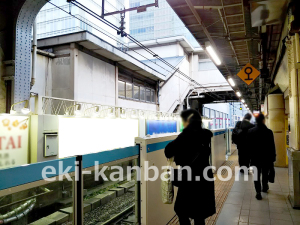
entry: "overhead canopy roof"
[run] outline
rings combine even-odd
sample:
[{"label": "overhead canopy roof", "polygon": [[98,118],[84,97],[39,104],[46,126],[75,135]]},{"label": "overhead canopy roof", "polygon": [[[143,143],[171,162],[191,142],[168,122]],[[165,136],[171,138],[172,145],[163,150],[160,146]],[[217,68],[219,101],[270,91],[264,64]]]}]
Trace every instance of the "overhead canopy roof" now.
[{"label": "overhead canopy roof", "polygon": [[162,81],[166,80],[166,75],[144,63],[140,61],[123,51],[107,42],[92,34],[88,32],[85,31],[69,34],[53,37],[38,40],[38,48],[44,48],[59,45],[71,43],[76,43],[95,53],[100,55],[117,63],[141,75],[149,78],[153,80],[162,80]]},{"label": "overhead canopy roof", "polygon": [[[258,27],[252,27],[251,20],[251,9],[250,2],[254,2],[257,4],[271,1],[272,9],[268,12],[284,11],[284,7],[279,8],[278,4],[272,4],[272,1],[278,2],[278,0],[261,1],[238,0],[167,0],[167,1],[203,48],[208,41],[213,46],[222,60],[222,64],[218,68],[222,74],[227,79],[230,75],[238,86],[236,86],[242,93],[243,97],[253,109],[257,109],[269,87],[269,79],[264,84],[258,79],[249,86],[248,86],[241,80],[236,75],[248,62],[258,69],[261,58],[261,54],[259,48],[261,41],[260,31]],[[279,42],[280,33],[282,26],[281,19],[277,19],[275,23],[271,21],[266,31],[268,35],[267,44],[267,66],[271,73],[274,68],[274,61]],[[285,0],[279,1],[285,2]]]},{"label": "overhead canopy roof", "polygon": [[[168,69],[165,68],[166,66],[161,60],[157,59],[151,59],[151,61],[149,60],[143,60],[142,62],[151,67],[152,67],[159,72],[163,74],[165,74],[167,79],[172,75],[174,71],[170,68],[171,69],[166,68]],[[173,66],[174,67],[178,68],[182,61],[185,57],[183,56],[174,56],[176,57],[171,57],[163,58],[163,60],[167,62]]]}]

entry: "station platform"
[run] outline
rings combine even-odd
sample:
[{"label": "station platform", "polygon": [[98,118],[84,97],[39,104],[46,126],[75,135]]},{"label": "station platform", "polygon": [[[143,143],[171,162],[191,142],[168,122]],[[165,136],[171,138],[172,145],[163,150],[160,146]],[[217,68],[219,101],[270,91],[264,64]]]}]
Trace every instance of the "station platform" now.
[{"label": "station platform", "polygon": [[[248,225],[252,224],[257,225],[300,225],[300,210],[294,209],[290,205],[288,198],[289,191],[288,186],[288,168],[275,168],[276,172],[276,179],[274,184],[269,183],[270,190],[266,193],[262,193],[263,200],[259,201],[255,198],[256,193],[254,188],[253,177],[250,173],[246,182],[243,178],[244,174],[239,173],[240,179],[236,182],[234,177],[228,181],[222,181],[216,178],[215,185],[216,201],[217,213],[206,220],[206,225]],[[230,167],[233,168],[238,165],[238,156],[236,151],[233,155],[228,158],[224,165],[230,164]],[[179,224],[177,217],[174,217],[170,224]],[[226,178],[226,172],[222,173]]]},{"label": "station platform", "polygon": [[[249,180],[245,182],[242,178],[240,181],[235,181],[219,215],[216,225],[245,225],[250,224],[273,225],[296,225],[300,224],[300,210],[293,209],[288,199],[289,190],[288,189],[288,168],[276,168],[276,179],[274,184],[269,184],[270,189],[267,194],[262,192],[263,200],[259,201],[255,198],[256,194],[252,180],[253,176],[249,175]],[[239,175],[243,177],[243,174]]]}]

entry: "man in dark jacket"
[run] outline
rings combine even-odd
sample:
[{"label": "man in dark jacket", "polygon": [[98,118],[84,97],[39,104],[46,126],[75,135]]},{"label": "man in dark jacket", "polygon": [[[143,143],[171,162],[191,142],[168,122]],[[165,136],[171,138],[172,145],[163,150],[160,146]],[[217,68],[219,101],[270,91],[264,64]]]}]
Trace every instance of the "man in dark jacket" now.
[{"label": "man in dark jacket", "polygon": [[[244,166],[247,168],[249,168],[250,164],[250,154],[249,143],[247,143],[247,136],[248,130],[254,127],[254,125],[250,123],[252,116],[250,113],[247,113],[244,117],[243,121],[241,121],[237,122],[235,129],[237,130],[241,130],[240,134],[238,134],[238,142],[235,144],[237,144],[239,159],[239,163],[240,167]],[[241,172],[244,172],[244,170],[241,170]]]},{"label": "man in dark jacket", "polygon": [[[256,197],[258,200],[262,200],[261,191],[267,192],[269,188],[268,184],[269,178],[270,169],[274,168],[274,163],[276,160],[276,152],[273,132],[265,126],[265,118],[263,114],[259,114],[256,118],[256,126],[248,131],[248,142],[250,146],[251,150],[251,164],[257,168],[257,174],[254,174],[254,181],[256,192],[257,192]],[[261,183],[261,174],[262,176],[262,186]],[[254,173],[256,172],[254,168]]]}]

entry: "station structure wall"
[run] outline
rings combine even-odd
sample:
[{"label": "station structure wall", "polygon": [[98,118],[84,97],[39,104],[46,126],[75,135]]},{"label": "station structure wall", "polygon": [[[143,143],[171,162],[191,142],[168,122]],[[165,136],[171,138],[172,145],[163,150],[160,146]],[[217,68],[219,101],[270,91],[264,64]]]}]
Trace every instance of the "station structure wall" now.
[{"label": "station structure wall", "polygon": [[[162,58],[172,57],[177,56],[183,56],[185,55],[185,51],[184,50],[180,44],[175,42],[176,43],[169,43],[164,45],[160,45],[155,43],[156,46],[146,46],[149,48],[158,55]],[[128,51],[132,56],[140,60],[146,60],[143,56],[147,57],[149,59],[155,59],[152,55],[148,53],[143,49],[134,49],[134,51]],[[147,41],[146,41],[142,43],[145,45],[147,45]],[[150,41],[148,41],[152,43],[153,41],[154,40]],[[168,68],[167,65],[166,68]]]},{"label": "station structure wall", "polygon": [[[36,81],[31,91],[38,94],[40,96],[45,96],[61,98],[91,103],[140,109],[156,111],[157,107],[155,103],[148,103],[118,98],[117,85],[118,79],[116,66],[94,57],[79,50],[71,44],[71,45],[60,46],[54,47],[53,53],[55,54],[55,58],[50,58],[50,57],[38,54],[37,59],[37,64],[36,68],[37,72]],[[34,112],[34,99],[31,99],[31,108]]]},{"label": "station structure wall", "polygon": [[[187,78],[185,78],[181,75],[177,73],[171,77],[165,85],[161,88],[160,93],[160,111],[169,112],[173,112],[177,105],[182,105],[182,103],[185,98],[190,90],[190,83]],[[179,67],[180,70],[186,74],[189,74],[189,63],[187,59],[185,58]]]},{"label": "station structure wall", "polygon": [[86,102],[98,103],[106,105],[115,105],[116,92],[115,89],[116,84],[115,73],[115,66],[107,63],[101,60],[80,51],[78,51],[78,56],[75,56],[74,60],[78,60],[78,65],[75,72],[74,86],[74,99],[79,101]]},{"label": "station structure wall", "polygon": [[0,113],[5,113],[6,109],[6,95],[5,80],[4,82],[3,77],[5,74],[5,69],[3,61],[4,59],[4,54],[1,47],[0,48]]}]

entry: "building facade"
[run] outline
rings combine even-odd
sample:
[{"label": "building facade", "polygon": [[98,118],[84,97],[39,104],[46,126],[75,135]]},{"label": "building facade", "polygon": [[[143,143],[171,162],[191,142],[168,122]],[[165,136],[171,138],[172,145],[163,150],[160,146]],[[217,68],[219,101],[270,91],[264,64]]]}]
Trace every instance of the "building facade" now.
[{"label": "building facade", "polygon": [[[83,31],[87,31],[97,36],[99,36],[106,41],[116,46],[122,44],[120,43],[126,44],[126,38],[124,39],[117,35],[116,31],[86,12],[71,4],[66,1],[52,0],[51,3],[46,4],[37,15],[37,38],[39,39],[57,36],[72,33]],[[128,6],[127,1],[121,0],[114,0],[110,1],[105,1],[104,12],[109,12],[116,11],[122,8],[127,8]],[[86,7],[93,10],[96,14],[101,15],[102,9],[102,0],[86,0],[82,1],[78,1]],[[108,16],[104,18],[116,26],[120,27],[120,14]],[[126,18],[127,23],[125,24],[129,25],[129,18]],[[128,33],[128,26],[126,30]]]},{"label": "building facade", "polygon": [[[144,41],[157,39],[162,38],[170,37],[183,36],[190,42],[193,47],[199,47],[198,43],[191,34],[169,5],[166,0],[158,0],[159,8],[152,7],[147,9],[147,11],[138,13],[135,11],[130,12],[130,33],[133,37],[139,41]],[[130,4],[129,3],[130,7],[136,7],[148,4],[153,2],[153,0],[129,0]]]}]

